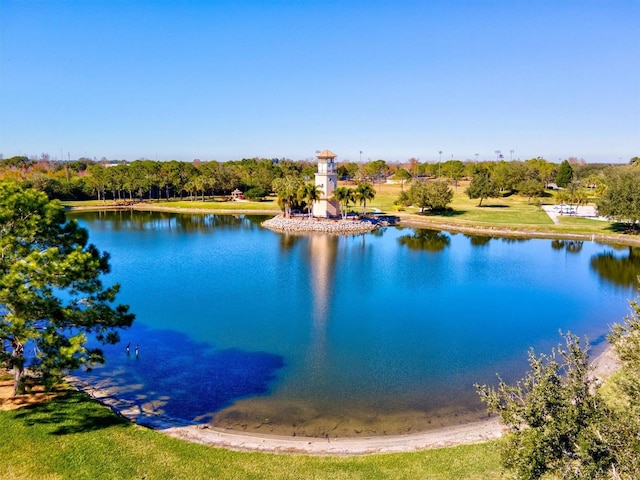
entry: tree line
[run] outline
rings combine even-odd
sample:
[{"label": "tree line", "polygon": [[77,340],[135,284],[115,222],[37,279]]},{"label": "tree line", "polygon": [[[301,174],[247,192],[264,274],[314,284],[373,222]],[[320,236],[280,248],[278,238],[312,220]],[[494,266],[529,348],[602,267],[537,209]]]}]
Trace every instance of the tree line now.
[{"label": "tree line", "polygon": [[465,192],[470,199],[478,199],[480,207],[485,199],[498,198],[516,194],[526,197],[528,201],[548,196],[547,190],[553,189],[555,202],[577,207],[592,202],[596,204],[599,215],[621,223],[625,223],[637,228],[640,223],[640,157],[635,157],[626,165],[586,164],[572,163],[566,160],[557,165],[540,158],[523,161],[482,162],[466,165],[454,160],[441,165],[440,174],[429,177],[414,177],[408,172],[397,171],[395,175],[404,187],[405,182],[412,182],[407,192],[402,189],[396,204],[403,206],[414,205],[422,212],[426,209],[433,212],[445,210],[453,198],[452,184],[457,188],[458,181],[463,178],[470,180]]},{"label": "tree line", "polygon": [[[290,191],[283,196],[283,183],[312,183],[317,163],[305,160],[251,158],[225,162],[194,162],[142,160],[110,162],[105,159],[99,162],[86,158],[70,162],[51,161],[45,155],[39,159],[21,156],[0,160],[0,179],[16,180],[24,187],[31,187],[44,192],[51,198],[70,200],[90,199],[124,201],[135,201],[186,198],[204,200],[215,195],[228,196],[237,188],[249,199],[258,200],[275,193],[283,210],[293,209],[305,210],[315,194],[295,192],[295,199]],[[555,196],[562,204],[581,205],[589,201],[597,202],[600,213],[615,220],[634,223],[640,221],[640,200],[624,200],[638,197],[640,157],[633,157],[627,165],[588,164],[572,158],[556,164],[539,157],[523,161],[487,161],[481,162],[450,160],[444,162],[422,163],[414,158],[402,163],[391,164],[381,159],[364,163],[344,162],[337,165],[338,179],[355,185],[383,183],[390,179],[400,184],[402,191],[397,201],[398,205],[413,205],[423,210],[437,211],[446,209],[452,198],[450,187],[456,188],[462,179],[471,181],[466,191],[470,198],[479,200],[479,206],[485,199],[517,194],[527,197],[529,201],[543,196],[548,188],[558,189]],[[336,191],[336,199],[345,207],[354,202],[354,192]]]}]

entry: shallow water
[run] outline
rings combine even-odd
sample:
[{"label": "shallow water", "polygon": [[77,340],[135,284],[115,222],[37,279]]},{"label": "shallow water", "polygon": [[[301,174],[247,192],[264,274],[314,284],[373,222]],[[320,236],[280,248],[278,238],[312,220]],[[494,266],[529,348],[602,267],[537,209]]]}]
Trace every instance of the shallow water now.
[{"label": "shallow water", "polygon": [[[111,254],[112,280],[122,284],[120,301],[129,304],[138,317],[133,327],[123,333],[120,345],[106,348],[107,365],[84,375],[94,383],[115,388],[119,396],[173,416],[243,430],[300,435],[341,436],[406,432],[468,421],[485,415],[472,384],[493,382],[498,371],[506,380],[515,380],[524,374],[528,347],[547,352],[560,341],[559,330],[585,335],[600,345],[609,325],[628,313],[627,299],[634,297],[634,281],[640,270],[636,250],[586,242],[499,239],[404,228],[389,228],[370,234],[348,237],[282,234],[261,228],[258,223],[266,217],[128,212],[87,212],[73,214],[90,232],[90,241]],[[130,341],[132,352],[127,356],[124,346]],[[139,357],[134,356],[134,345],[139,345]]]}]

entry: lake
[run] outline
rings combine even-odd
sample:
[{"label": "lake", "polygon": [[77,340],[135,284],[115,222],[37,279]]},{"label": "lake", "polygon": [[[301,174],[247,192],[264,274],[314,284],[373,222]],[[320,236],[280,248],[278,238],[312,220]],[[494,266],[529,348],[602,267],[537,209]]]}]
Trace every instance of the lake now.
[{"label": "lake", "polygon": [[472,385],[495,382],[497,372],[508,382],[520,378],[527,369],[526,356],[528,348],[547,353],[561,341],[559,330],[589,337],[596,353],[603,348],[608,327],[628,313],[628,300],[635,296],[640,266],[639,249],[576,241],[494,238],[392,226],[369,234],[346,237],[284,234],[261,228],[261,216],[116,211],[71,213],[90,232],[90,242],[111,254],[112,271],[104,281],[121,283],[119,302],[129,304],[137,317],[133,327],[121,333],[121,344],[105,347],[107,365],[82,374],[87,381],[115,391],[120,398],[177,418],[239,430],[290,435],[333,436],[377,435],[418,431],[478,419],[487,415]]}]

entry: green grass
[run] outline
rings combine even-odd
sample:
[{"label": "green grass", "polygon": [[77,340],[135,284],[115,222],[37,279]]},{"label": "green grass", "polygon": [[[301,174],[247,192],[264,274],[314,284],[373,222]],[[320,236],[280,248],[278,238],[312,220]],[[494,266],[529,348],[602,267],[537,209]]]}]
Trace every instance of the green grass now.
[{"label": "green grass", "polygon": [[[207,197],[204,203],[201,199],[193,200],[184,200],[156,201],[158,200],[139,202],[136,199],[131,205],[137,205],[155,207],[164,207],[179,210],[196,209],[206,211],[215,211],[224,210],[235,211],[239,210],[272,211],[276,212],[280,211],[276,201],[275,197],[269,197],[264,200],[259,202],[247,201],[223,201],[218,198],[212,199]],[[66,201],[62,202],[65,206],[78,208],[95,207],[101,208],[127,205],[129,202],[109,200],[105,201],[89,200],[87,201]]]},{"label": "green grass", "polygon": [[[400,185],[390,184],[375,184],[376,196],[367,206],[367,212],[377,211],[398,216],[403,220],[438,228],[453,228],[457,225],[462,227],[499,228],[538,233],[587,234],[618,235],[621,241],[631,236],[624,235],[625,229],[609,222],[566,216],[560,218],[560,224],[556,225],[536,203],[518,195],[483,200],[483,206],[478,206],[478,199],[470,200],[465,192],[468,182],[461,182],[454,190],[454,196],[449,211],[441,213],[419,213],[417,208],[409,207],[399,211],[394,204],[401,191]],[[222,201],[221,197],[204,201],[194,200],[151,201],[142,205],[180,210],[194,210],[219,212],[250,211],[275,213],[280,211],[275,198],[269,197],[261,202],[238,202]],[[92,207],[113,206],[115,202],[87,201],[85,202],[62,202],[68,207]],[[554,192],[549,190],[541,200],[546,204],[555,204]],[[352,211],[360,212],[362,207],[356,204],[349,207]],[[405,184],[405,190],[410,187]]]},{"label": "green grass", "polygon": [[204,202],[197,200],[192,201],[188,200],[177,200],[156,202],[152,202],[151,205],[165,207],[183,209],[222,210],[267,210],[276,212],[280,211],[275,198],[269,197],[264,200],[259,202],[249,201],[233,201],[207,200]]},{"label": "green grass", "polygon": [[323,479],[497,479],[502,477],[496,442],[399,454],[383,454],[349,457],[333,457],[235,452],[181,441],[129,423],[80,393],[68,392],[48,402],[11,411],[0,411],[0,454],[4,460],[2,479],[142,479],[197,479],[201,478],[230,479]]}]

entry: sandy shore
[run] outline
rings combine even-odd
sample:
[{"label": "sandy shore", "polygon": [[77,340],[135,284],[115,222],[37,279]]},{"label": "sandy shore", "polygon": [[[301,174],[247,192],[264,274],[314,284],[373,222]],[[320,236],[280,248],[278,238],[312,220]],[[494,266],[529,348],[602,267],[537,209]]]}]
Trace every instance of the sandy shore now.
[{"label": "sandy shore", "polygon": [[[370,436],[366,437],[326,438],[274,435],[244,432],[212,427],[208,424],[194,424],[156,413],[152,407],[147,408],[129,403],[115,397],[110,391],[86,384],[74,377],[70,377],[69,381],[72,385],[131,421],[156,430],[167,435],[191,442],[240,451],[253,451],[275,453],[289,453],[319,455],[357,455],[381,453],[406,452],[481,442],[501,437],[504,431],[497,416],[465,424],[455,425],[410,434]],[[595,377],[603,381],[620,366],[613,350],[609,348],[592,360]]]},{"label": "sandy shore", "polygon": [[165,434],[192,442],[243,451],[255,451],[275,453],[297,453],[317,455],[356,455],[380,453],[405,452],[480,442],[501,437],[502,429],[497,417],[484,421],[470,424],[453,426],[435,430],[412,434],[369,437],[331,438],[290,437],[271,435],[244,433],[208,428],[200,426],[175,427],[162,430]]}]

